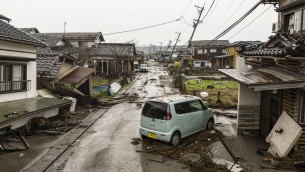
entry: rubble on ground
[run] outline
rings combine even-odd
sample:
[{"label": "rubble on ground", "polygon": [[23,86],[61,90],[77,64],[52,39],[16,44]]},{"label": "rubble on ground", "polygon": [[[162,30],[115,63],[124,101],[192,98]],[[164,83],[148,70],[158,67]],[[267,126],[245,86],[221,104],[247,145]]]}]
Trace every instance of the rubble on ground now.
[{"label": "rubble on ground", "polygon": [[139,150],[136,152],[148,153],[155,154],[163,156],[163,160],[164,162],[169,159],[176,160],[181,163],[188,166],[191,171],[226,171],[226,167],[222,165],[218,165],[213,162],[210,156],[213,142],[221,140],[224,136],[218,130],[214,129],[213,131],[203,131],[181,140],[181,143],[177,147],[171,146],[163,142],[157,141],[158,140],[144,139],[134,138],[131,143],[135,145],[142,143],[143,150]]}]

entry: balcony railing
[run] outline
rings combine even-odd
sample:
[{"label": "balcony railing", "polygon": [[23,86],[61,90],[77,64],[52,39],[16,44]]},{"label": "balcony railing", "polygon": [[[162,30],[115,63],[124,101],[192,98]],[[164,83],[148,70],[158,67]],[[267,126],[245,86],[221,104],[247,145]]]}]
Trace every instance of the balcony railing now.
[{"label": "balcony railing", "polygon": [[31,88],[31,80],[23,80],[21,81],[0,81],[0,94],[10,93],[14,92],[18,92],[29,91]]}]

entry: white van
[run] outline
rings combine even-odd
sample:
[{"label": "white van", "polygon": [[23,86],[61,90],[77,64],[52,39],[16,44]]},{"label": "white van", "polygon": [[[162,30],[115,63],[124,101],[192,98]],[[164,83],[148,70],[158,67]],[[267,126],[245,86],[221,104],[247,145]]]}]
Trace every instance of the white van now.
[{"label": "white van", "polygon": [[148,72],[148,65],[146,64],[140,64],[139,72]]},{"label": "white van", "polygon": [[140,125],[139,131],[142,138],[148,137],[148,138],[160,140],[165,142],[169,142],[170,144],[175,146],[179,144],[180,139],[188,136],[204,129],[211,130],[214,124],[214,116],[212,110],[206,106],[202,100],[199,97],[187,95],[171,95],[169,96],[165,96],[153,99],[146,102],[142,110]]},{"label": "white van", "polygon": [[203,61],[199,60],[200,61],[196,60],[198,61],[194,61],[194,66],[192,67],[197,68],[208,68],[212,67],[212,63],[208,61],[204,60]]}]

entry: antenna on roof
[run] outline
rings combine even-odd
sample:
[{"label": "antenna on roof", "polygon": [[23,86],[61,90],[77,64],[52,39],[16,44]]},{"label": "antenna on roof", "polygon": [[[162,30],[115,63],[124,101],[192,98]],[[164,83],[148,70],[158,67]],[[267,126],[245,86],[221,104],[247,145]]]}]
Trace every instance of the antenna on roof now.
[{"label": "antenna on roof", "polygon": [[63,37],[65,37],[66,24],[66,20],[64,23],[64,32]]}]

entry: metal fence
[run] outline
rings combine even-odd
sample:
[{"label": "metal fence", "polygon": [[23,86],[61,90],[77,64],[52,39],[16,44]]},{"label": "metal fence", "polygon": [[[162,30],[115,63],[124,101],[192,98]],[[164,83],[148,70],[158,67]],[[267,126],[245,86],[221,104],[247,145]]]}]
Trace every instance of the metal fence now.
[{"label": "metal fence", "polygon": [[1,81],[0,84],[0,94],[10,93],[12,92],[16,92],[29,91],[31,88],[31,81],[29,80],[23,80],[21,81]]}]

